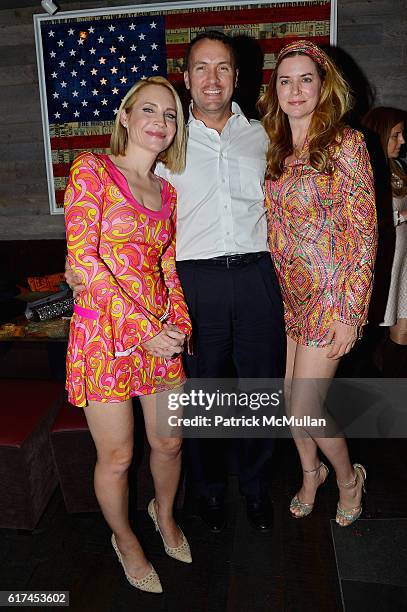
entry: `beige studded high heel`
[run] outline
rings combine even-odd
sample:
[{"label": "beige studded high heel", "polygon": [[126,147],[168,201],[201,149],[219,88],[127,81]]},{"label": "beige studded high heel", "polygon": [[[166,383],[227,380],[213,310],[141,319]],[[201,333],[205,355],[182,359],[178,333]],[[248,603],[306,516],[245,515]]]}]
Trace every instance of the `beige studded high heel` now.
[{"label": "beige studded high heel", "polygon": [[115,536],[116,535],[112,534],[111,541],[113,547],[117,555],[118,559],[122,566],[126,577],[129,583],[134,587],[139,589],[143,591],[154,593],[162,593],[163,591],[158,574],[156,572],[153,566],[151,564],[151,571],[147,575],[140,579],[137,579],[130,575],[128,573],[125,566],[119,549],[116,542]]},{"label": "beige studded high heel", "polygon": [[[335,518],[337,524],[342,527],[347,527],[357,520],[361,516],[362,510],[362,502],[357,507],[350,509],[343,509],[338,502],[337,508],[336,519]],[[351,481],[347,483],[341,483],[337,481],[338,486],[343,488],[350,489],[354,488],[357,486],[359,479],[361,479],[362,485],[362,494],[366,493],[365,484],[367,474],[365,468],[361,464],[355,463],[353,467],[355,475]],[[345,519],[346,523],[339,523],[339,518]]]},{"label": "beige studded high heel", "polygon": [[[313,509],[314,503],[307,503],[299,501],[298,495],[295,495],[290,504],[290,512],[294,518],[303,518],[311,513]],[[329,470],[327,466],[322,462],[317,468],[310,470],[303,470],[304,473],[319,473],[322,467],[325,472],[325,477],[321,484],[324,483],[329,474]],[[298,513],[295,512],[297,509]]]},{"label": "beige studded high heel", "polygon": [[188,542],[179,526],[178,527],[182,536],[182,542],[179,546],[175,547],[169,547],[166,543],[160,529],[155,508],[155,499],[153,498],[148,505],[148,513],[154,523],[156,531],[158,531],[162,539],[164,546],[165,552],[170,556],[180,561],[187,563],[192,563],[192,558],[190,548]]}]

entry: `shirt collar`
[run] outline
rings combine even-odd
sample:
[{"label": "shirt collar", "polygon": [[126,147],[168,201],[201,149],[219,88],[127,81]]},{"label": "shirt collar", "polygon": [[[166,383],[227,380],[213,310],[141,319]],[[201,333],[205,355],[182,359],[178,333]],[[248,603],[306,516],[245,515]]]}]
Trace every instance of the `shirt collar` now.
[{"label": "shirt collar", "polygon": [[[241,117],[242,119],[250,125],[249,121],[244,114],[240,107],[236,102],[232,101],[231,108],[233,115]],[[193,104],[192,100],[189,106],[189,116],[187,124],[189,126],[192,122],[196,122],[203,123],[202,121],[195,118],[192,111],[193,105]]]}]

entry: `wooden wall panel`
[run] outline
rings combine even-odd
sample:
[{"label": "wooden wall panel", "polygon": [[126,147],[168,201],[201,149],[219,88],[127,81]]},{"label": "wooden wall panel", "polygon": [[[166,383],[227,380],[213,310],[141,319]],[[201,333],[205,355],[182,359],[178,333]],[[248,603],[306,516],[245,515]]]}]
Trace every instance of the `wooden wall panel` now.
[{"label": "wooden wall panel", "polygon": [[[32,14],[42,12],[39,0],[16,0],[0,2],[0,240],[64,238],[63,216],[50,216],[49,211],[40,108],[33,24]],[[338,45],[360,66],[376,93],[376,104],[387,104],[407,109],[407,0],[338,0]],[[154,1],[103,0],[90,2],[59,1],[62,10],[77,10],[97,7],[135,5]]]}]

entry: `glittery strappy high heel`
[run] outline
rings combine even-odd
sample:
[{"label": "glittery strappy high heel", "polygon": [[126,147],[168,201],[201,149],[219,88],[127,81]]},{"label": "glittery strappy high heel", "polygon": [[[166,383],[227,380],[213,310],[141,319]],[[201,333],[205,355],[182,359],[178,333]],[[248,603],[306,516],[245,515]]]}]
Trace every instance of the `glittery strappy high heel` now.
[{"label": "glittery strappy high heel", "polygon": [[[338,502],[337,508],[336,519],[335,518],[337,524],[342,527],[347,527],[357,520],[361,516],[362,510],[362,502],[357,507],[350,509],[343,509]],[[355,463],[353,467],[355,475],[351,481],[347,483],[341,483],[337,481],[338,486],[343,488],[350,489],[355,488],[357,485],[360,478],[362,482],[362,496],[364,492],[366,494],[365,483],[367,475],[365,468],[361,464]],[[346,523],[344,524],[339,522],[339,518],[345,519]]]},{"label": "glittery strappy high heel", "polygon": [[[311,513],[313,509],[314,503],[306,503],[300,501],[297,493],[291,501],[290,506],[290,512],[294,518],[303,518]],[[317,468],[310,470],[303,470],[304,473],[319,473],[322,467],[324,469],[326,474],[324,479],[321,484],[324,483],[329,474],[329,470],[327,466],[322,462]],[[294,510],[299,510],[299,513],[295,513]]]}]

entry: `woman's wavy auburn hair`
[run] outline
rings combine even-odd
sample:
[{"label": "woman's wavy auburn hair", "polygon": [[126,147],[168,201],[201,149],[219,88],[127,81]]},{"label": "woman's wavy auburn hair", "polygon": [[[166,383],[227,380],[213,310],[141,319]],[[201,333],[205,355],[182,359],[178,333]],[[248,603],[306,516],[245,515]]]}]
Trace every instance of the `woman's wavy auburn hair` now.
[{"label": "woman's wavy auburn hair", "polygon": [[157,85],[165,88],[171,92],[174,98],[176,110],[176,125],[177,127],[175,136],[169,147],[158,155],[157,160],[162,162],[171,172],[178,173],[182,173],[185,168],[186,150],[186,133],[184,117],[182,105],[179,97],[176,91],[169,81],[163,77],[159,76],[154,76],[137,82],[127,93],[123,99],[117,113],[110,141],[110,150],[113,155],[126,155],[128,136],[126,128],[121,124],[121,114],[124,109],[127,115],[130,113],[142,89],[150,85]]},{"label": "woman's wavy auburn hair", "polygon": [[310,54],[299,51],[295,51],[284,54],[284,50],[272,74],[266,91],[260,98],[257,105],[261,116],[263,125],[269,137],[270,141],[267,153],[267,176],[275,180],[282,174],[284,167],[284,160],[293,153],[292,135],[287,115],[282,110],[279,104],[277,93],[277,84],[278,68],[285,58],[303,55],[310,58],[316,66],[322,84],[320,98],[312,117],[307,136],[308,148],[308,163],[319,172],[331,174],[334,168],[333,161],[336,147],[340,142],[345,125],[343,119],[346,113],[351,109],[352,99],[348,85],[334,63],[324,51],[318,47],[318,54],[324,59],[324,66],[314,61]]},{"label": "woman's wavy auburn hair", "polygon": [[402,181],[402,187],[399,186],[399,181],[392,181],[392,192],[394,197],[404,197],[407,193],[407,176],[402,167],[393,159],[388,158],[388,144],[392,129],[398,124],[403,123],[406,127],[407,115],[405,111],[391,107],[377,107],[368,111],[361,123],[373,132],[377,134],[380,139],[381,145],[389,166],[390,172]]}]

